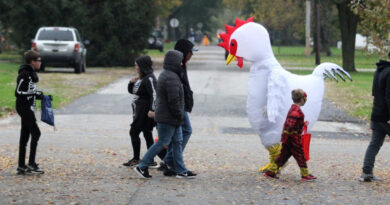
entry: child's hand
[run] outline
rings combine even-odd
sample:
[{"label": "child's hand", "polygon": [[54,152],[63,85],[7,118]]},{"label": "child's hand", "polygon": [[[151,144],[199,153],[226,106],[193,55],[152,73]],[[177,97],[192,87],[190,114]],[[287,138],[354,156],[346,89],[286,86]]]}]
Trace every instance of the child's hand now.
[{"label": "child's hand", "polygon": [[135,83],[138,79],[138,77],[135,77],[130,80],[131,83]]},{"label": "child's hand", "polygon": [[305,121],[304,124],[306,126],[308,126],[309,122],[307,121]]},{"label": "child's hand", "polygon": [[148,115],[149,118],[154,118],[155,114],[155,112],[151,111],[149,111],[147,115]]}]

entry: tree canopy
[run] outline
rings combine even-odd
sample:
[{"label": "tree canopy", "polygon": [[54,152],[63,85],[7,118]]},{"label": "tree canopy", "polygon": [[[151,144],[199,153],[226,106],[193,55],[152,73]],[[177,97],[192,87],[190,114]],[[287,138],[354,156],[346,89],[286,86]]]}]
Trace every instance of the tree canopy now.
[{"label": "tree canopy", "polygon": [[387,53],[389,48],[390,42],[390,0],[354,0],[352,3],[352,8],[355,13],[360,16],[361,20],[360,23],[360,27],[364,35],[372,37],[367,39],[370,41],[368,42],[379,48],[379,50],[382,54]]},{"label": "tree canopy", "polygon": [[174,6],[178,4],[179,0],[145,0],[141,1],[137,0],[117,0],[113,1],[103,0],[25,0],[2,0],[0,3],[0,19],[5,29],[10,32],[8,37],[19,47],[23,49],[29,49],[31,46],[31,41],[39,27],[46,26],[69,26],[77,28],[85,39],[91,40],[88,48],[87,59],[88,65],[110,66],[114,66],[118,65],[123,66],[133,64],[134,60],[147,47],[147,39],[153,27],[156,17],[160,12],[165,13]]}]

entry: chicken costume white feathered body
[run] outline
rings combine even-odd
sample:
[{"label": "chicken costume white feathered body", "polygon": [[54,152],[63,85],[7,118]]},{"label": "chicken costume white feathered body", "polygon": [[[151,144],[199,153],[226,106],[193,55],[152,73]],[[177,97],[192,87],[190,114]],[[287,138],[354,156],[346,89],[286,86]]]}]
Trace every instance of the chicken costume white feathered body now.
[{"label": "chicken costume white feathered body", "polygon": [[[229,53],[226,63],[228,64],[237,59],[239,68],[243,66],[243,59],[247,60],[252,62],[249,75],[248,84],[247,113],[250,124],[256,131],[260,137],[262,144],[266,147],[269,152],[270,158],[270,163],[273,163],[281,148],[280,142],[283,125],[289,109],[293,103],[291,96],[292,89],[302,88],[307,94],[307,103],[301,108],[305,115],[305,120],[309,122],[308,127],[309,132],[319,116],[324,92],[324,77],[337,80],[337,76],[345,81],[343,75],[345,75],[351,80],[350,75],[336,64],[330,63],[323,63],[316,67],[312,74],[303,76],[293,74],[283,68],[276,59],[273,53],[268,32],[262,25],[253,22],[253,18],[249,18],[246,22],[236,18],[235,27],[226,25],[227,34],[220,34],[223,41],[219,46],[224,47]],[[265,171],[269,165],[259,168],[261,172]]]}]

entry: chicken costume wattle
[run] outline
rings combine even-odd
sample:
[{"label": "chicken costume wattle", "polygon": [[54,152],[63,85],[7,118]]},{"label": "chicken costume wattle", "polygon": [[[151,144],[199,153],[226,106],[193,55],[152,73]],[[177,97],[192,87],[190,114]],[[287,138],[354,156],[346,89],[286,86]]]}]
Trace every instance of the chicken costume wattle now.
[{"label": "chicken costume wattle", "polygon": [[228,64],[237,59],[239,68],[243,66],[243,59],[252,62],[248,79],[247,115],[252,128],[255,129],[260,137],[262,144],[269,150],[270,163],[260,169],[260,171],[265,171],[271,162],[273,163],[281,148],[280,142],[283,125],[288,111],[293,102],[291,98],[291,90],[301,88],[307,93],[307,103],[301,108],[305,115],[305,120],[309,122],[308,132],[319,117],[324,91],[324,78],[333,79],[337,81],[337,76],[345,81],[343,75],[345,75],[351,80],[350,75],[339,66],[332,63],[322,63],[315,68],[312,74],[303,76],[293,74],[283,68],[276,59],[273,53],[268,32],[262,25],[253,22],[253,17],[245,21],[236,18],[235,27],[226,25],[227,34],[220,34],[223,42],[218,45],[225,48],[229,53],[226,63]]}]

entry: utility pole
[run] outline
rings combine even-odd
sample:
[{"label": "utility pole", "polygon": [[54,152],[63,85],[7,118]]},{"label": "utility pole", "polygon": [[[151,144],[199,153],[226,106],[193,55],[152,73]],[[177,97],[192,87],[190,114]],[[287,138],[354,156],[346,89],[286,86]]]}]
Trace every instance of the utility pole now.
[{"label": "utility pole", "polygon": [[321,61],[320,58],[320,46],[321,48],[320,41],[320,2],[319,0],[315,0],[315,5],[314,3],[315,9],[315,34],[316,32],[315,39],[315,61],[316,65],[319,65]]},{"label": "utility pole", "polygon": [[311,8],[311,2],[310,0],[306,0],[306,21],[305,34],[306,38],[305,47],[305,53],[307,57],[310,56],[310,33],[311,35],[310,26]]}]

